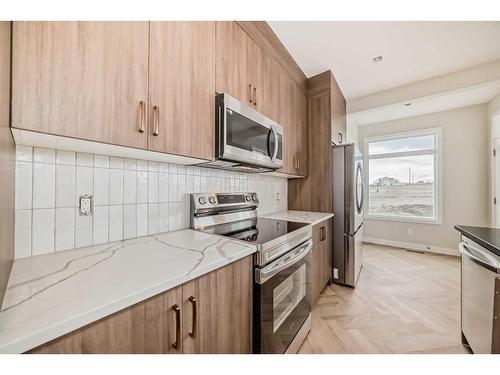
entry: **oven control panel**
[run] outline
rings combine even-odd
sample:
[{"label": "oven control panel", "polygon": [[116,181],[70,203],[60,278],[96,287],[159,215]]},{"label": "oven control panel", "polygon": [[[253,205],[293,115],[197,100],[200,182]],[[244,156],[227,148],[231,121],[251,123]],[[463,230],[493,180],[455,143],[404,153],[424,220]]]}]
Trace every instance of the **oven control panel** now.
[{"label": "oven control panel", "polygon": [[201,210],[206,211],[207,208],[212,209],[223,208],[253,207],[257,207],[259,202],[256,192],[249,192],[247,193],[199,193],[191,195],[191,203],[193,211]]}]

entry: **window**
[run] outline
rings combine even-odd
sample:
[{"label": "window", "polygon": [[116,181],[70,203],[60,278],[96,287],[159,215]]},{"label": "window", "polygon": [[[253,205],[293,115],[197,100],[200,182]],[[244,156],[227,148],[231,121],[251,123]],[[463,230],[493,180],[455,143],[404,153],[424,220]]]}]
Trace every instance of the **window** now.
[{"label": "window", "polygon": [[440,208],[440,164],[441,160],[440,151],[441,128],[437,128],[408,133],[401,133],[380,137],[366,138],[364,143],[366,172],[367,196],[367,203],[365,207],[365,214],[368,218],[377,219],[439,223],[441,219]]}]

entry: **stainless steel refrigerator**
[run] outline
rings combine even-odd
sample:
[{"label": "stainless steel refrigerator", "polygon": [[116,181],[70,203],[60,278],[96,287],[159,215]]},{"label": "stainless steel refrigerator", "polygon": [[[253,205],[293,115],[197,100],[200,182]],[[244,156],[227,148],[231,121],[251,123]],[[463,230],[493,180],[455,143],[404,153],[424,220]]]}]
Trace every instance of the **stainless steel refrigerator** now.
[{"label": "stainless steel refrigerator", "polygon": [[363,230],[363,213],[364,191],[363,156],[355,144],[333,145],[333,210],[334,214],[333,245],[333,282],[354,287],[357,283],[363,262],[362,240]]}]

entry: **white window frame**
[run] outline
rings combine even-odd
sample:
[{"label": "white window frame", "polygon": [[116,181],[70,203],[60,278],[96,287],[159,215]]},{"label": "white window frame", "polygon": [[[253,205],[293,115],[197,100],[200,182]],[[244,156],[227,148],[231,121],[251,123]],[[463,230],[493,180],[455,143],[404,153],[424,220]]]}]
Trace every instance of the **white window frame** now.
[{"label": "white window frame", "polygon": [[[363,138],[363,159],[365,168],[365,179],[366,203],[364,206],[364,218],[371,220],[383,220],[401,222],[423,223],[430,224],[442,224],[442,143],[442,127],[431,128],[405,132],[394,133],[378,136]],[[369,161],[372,159],[379,159],[391,157],[417,156],[419,155],[434,155],[434,196],[435,218],[399,217],[387,215],[374,215],[369,213]],[[425,150],[411,151],[388,153],[369,156],[369,143],[376,141],[383,141],[407,138],[418,136],[424,136],[427,135],[435,135],[435,147],[433,151]]]}]

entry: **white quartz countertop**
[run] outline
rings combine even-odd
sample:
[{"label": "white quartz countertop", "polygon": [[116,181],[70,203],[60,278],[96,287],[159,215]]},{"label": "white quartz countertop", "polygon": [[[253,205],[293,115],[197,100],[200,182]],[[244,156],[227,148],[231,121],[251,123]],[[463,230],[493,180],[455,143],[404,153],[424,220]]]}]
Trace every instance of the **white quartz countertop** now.
[{"label": "white quartz countertop", "polygon": [[255,252],[256,245],[186,229],[181,231],[167,233],[16,260],[13,265],[0,316],[0,353],[18,353],[26,351],[127,307],[198,277]]},{"label": "white quartz countertop", "polygon": [[334,213],[313,212],[307,211],[302,211],[286,210],[288,211],[283,211],[265,215],[261,216],[261,217],[265,218],[298,222],[312,224],[310,225],[315,225],[324,221],[334,216]]}]

